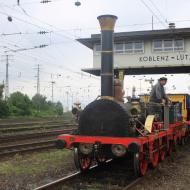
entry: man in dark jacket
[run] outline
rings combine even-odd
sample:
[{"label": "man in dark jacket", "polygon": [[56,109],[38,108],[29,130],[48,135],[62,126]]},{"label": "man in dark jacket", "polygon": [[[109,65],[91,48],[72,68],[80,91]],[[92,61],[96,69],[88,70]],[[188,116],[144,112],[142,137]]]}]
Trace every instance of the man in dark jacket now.
[{"label": "man in dark jacket", "polygon": [[162,121],[163,119],[163,111],[162,107],[167,104],[168,104],[169,99],[168,98],[165,92],[164,86],[165,86],[167,82],[167,78],[163,77],[159,79],[157,84],[153,86],[153,87],[150,94],[150,107],[149,111],[150,113],[148,114],[153,114],[157,116],[157,119]]},{"label": "man in dark jacket", "polygon": [[167,82],[167,78],[163,77],[159,79],[157,84],[153,86],[153,87],[150,94],[150,102],[165,104],[168,103],[168,98],[165,92],[164,86],[165,86]]}]

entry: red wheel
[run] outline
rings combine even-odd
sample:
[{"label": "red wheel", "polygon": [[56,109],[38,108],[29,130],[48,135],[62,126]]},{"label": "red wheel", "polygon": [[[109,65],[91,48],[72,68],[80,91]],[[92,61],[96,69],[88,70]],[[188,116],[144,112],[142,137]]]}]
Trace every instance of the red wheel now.
[{"label": "red wheel", "polygon": [[105,155],[100,153],[100,155],[99,153],[96,157],[96,160],[98,164],[99,165],[100,165],[106,162],[107,158]]},{"label": "red wheel", "polygon": [[146,174],[148,166],[148,163],[146,159],[144,154],[142,153],[141,152],[140,161],[140,166],[139,164],[140,168],[140,175],[143,176]]},{"label": "red wheel", "polygon": [[158,165],[159,155],[158,150],[157,150],[153,152],[151,164],[152,168],[154,168]]},{"label": "red wheel", "polygon": [[165,159],[165,155],[166,153],[165,148],[162,148],[160,151],[160,161],[163,161]]},{"label": "red wheel", "polygon": [[82,170],[86,170],[90,168],[91,164],[91,158],[87,156],[82,156],[84,157],[80,157],[79,162],[80,160],[80,166]]},{"label": "red wheel", "polygon": [[82,171],[86,171],[90,168],[92,161],[92,157],[89,155],[85,155],[79,152],[78,148],[74,148],[74,160],[76,168]]},{"label": "red wheel", "polygon": [[144,154],[142,153],[134,153],[133,162],[134,160],[134,172],[137,177],[140,176],[144,176],[146,174],[148,167],[148,163]]}]

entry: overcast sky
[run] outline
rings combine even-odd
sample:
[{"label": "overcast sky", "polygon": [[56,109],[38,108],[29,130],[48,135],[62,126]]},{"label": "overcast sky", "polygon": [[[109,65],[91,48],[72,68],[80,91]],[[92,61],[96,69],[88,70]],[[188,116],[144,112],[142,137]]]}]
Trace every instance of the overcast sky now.
[{"label": "overcast sky", "polygon": [[[37,64],[40,64],[40,85],[41,93],[51,100],[51,81],[55,81],[54,90],[54,100],[62,102],[66,107],[67,103],[66,91],[69,91],[69,105],[73,101],[82,101],[84,105],[95,98],[99,94],[100,84],[99,78],[87,75],[81,75],[80,69],[86,67],[92,67],[92,51],[79,43],[74,39],[84,37],[90,37],[91,33],[99,33],[99,25],[96,17],[102,14],[113,14],[118,16],[118,20],[116,26],[115,32],[125,31],[144,30],[151,30],[151,24],[152,14],[154,17],[154,29],[167,28],[168,22],[175,22],[177,27],[189,27],[190,23],[190,14],[189,9],[190,5],[190,1],[186,0],[105,0],[81,0],[81,6],[77,7],[74,4],[76,0],[51,0],[52,2],[44,4],[40,3],[41,0],[20,0],[20,6],[17,6],[17,0],[0,0],[0,51],[1,55],[0,70],[0,81],[5,80],[5,64],[3,55],[7,54],[11,55],[10,60],[9,74],[10,78],[10,93],[19,90],[27,94],[31,97],[36,93],[36,70]],[[175,76],[169,76],[169,81],[167,87],[167,91],[176,93],[189,92],[188,87],[190,80],[190,75],[179,75]],[[150,85],[143,80],[152,77],[156,80],[160,77],[156,75],[154,76],[131,76],[125,78],[125,87],[126,95],[131,93],[132,86],[136,86],[138,95],[140,88],[140,80],[141,78],[141,92],[146,92]],[[45,48],[13,52],[13,50],[25,48],[32,48],[44,44],[49,45]],[[49,33],[43,35],[37,33],[40,31],[45,31]],[[12,22],[8,21],[7,16],[12,17]],[[177,88],[174,90],[173,85]],[[73,98],[70,97],[73,93]]]}]

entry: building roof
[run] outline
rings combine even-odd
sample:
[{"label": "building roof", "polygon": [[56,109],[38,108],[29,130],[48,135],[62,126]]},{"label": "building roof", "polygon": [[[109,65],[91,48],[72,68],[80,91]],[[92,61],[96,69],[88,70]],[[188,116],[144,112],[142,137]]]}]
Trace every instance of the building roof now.
[{"label": "building roof", "polygon": [[[190,28],[174,28],[176,29],[171,29],[153,30],[136,31],[128,32],[124,32],[114,33],[114,41],[116,42],[134,40],[140,40],[151,39],[162,38],[181,37],[189,37],[190,35]],[[94,44],[100,44],[101,35],[99,34],[93,34],[92,33],[91,38],[81,38],[76,40],[91,49],[93,49]]]},{"label": "building roof", "polygon": [[[169,67],[142,67],[124,68],[120,67],[114,68],[114,74],[118,74],[119,71],[122,70],[124,71],[124,75],[138,75],[155,74],[174,74],[189,73],[190,71],[190,66],[177,66],[173,67],[171,66]],[[100,68],[85,68],[87,69],[82,69],[82,71],[86,72],[93,75],[100,76]]]}]

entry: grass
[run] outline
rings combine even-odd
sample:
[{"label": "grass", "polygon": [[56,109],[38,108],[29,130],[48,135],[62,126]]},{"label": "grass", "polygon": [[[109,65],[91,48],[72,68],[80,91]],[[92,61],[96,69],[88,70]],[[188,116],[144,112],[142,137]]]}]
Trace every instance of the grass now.
[{"label": "grass", "polygon": [[0,121],[6,120],[11,119],[9,120],[13,119],[17,119],[20,120],[24,119],[23,120],[27,119],[31,119],[33,120],[42,118],[41,119],[45,118],[43,119],[48,118],[46,119],[51,118],[49,119],[54,118],[59,118],[68,120],[66,119],[72,119],[72,113],[70,112],[64,112],[63,115],[57,115],[55,114],[51,115],[53,114],[43,113],[45,114],[41,113],[43,114],[39,113],[39,114],[37,113],[36,115],[22,116],[10,116],[2,118],[0,118]]},{"label": "grass", "polygon": [[13,158],[6,161],[1,161],[0,168],[0,176],[8,176],[25,174],[34,175],[38,175],[42,173],[45,173],[51,170],[55,170],[54,171],[65,168],[66,170],[71,164],[71,151],[65,150],[52,150],[48,152],[34,153],[30,155],[25,155],[23,156],[19,155],[15,155]]}]

